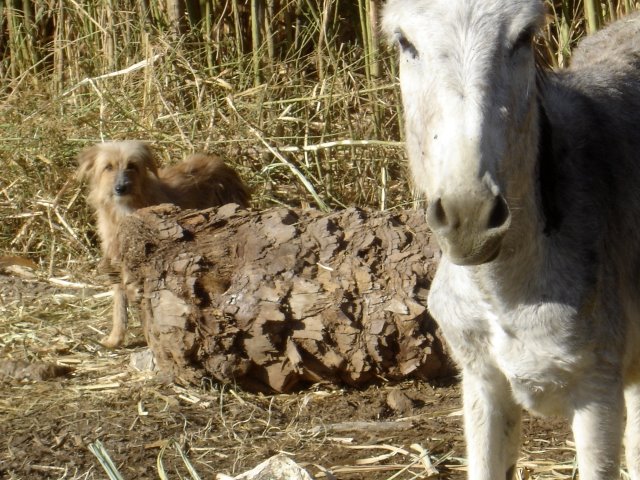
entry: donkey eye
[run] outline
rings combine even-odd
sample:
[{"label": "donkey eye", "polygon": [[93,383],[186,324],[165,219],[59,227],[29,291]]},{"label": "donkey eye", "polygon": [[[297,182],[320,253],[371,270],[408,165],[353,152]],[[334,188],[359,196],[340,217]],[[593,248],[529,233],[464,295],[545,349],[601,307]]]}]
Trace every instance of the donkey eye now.
[{"label": "donkey eye", "polygon": [[416,48],[406,37],[402,32],[397,32],[397,40],[400,47],[402,51],[410,56],[414,60],[419,58],[419,54]]}]

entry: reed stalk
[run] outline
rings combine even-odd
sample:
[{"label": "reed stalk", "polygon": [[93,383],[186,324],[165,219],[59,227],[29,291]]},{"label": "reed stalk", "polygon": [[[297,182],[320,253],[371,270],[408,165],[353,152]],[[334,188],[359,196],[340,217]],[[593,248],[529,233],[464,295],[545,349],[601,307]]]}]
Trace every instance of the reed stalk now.
[{"label": "reed stalk", "polygon": [[329,49],[327,34],[327,30],[330,17],[330,12],[333,1],[331,0],[324,0],[321,13],[321,18],[318,39],[316,50],[317,62],[316,62],[319,80],[321,82],[325,79],[326,75],[325,68],[324,54],[325,46]]},{"label": "reed stalk", "polygon": [[177,37],[179,37],[186,33],[185,3],[181,0],[166,0],[166,7],[168,15],[171,25],[175,31]]},{"label": "reed stalk", "polygon": [[251,22],[252,44],[253,69],[254,73],[254,85],[257,86],[262,82],[262,63],[261,54],[263,37],[262,34],[262,26],[264,23],[264,0],[251,0]]},{"label": "reed stalk", "polygon": [[293,47],[294,51],[299,51],[301,47],[302,23],[302,18],[303,4],[304,0],[295,0],[295,12],[292,23],[294,26]]},{"label": "reed stalk", "polygon": [[266,5],[264,24],[264,28],[266,41],[270,72],[275,71],[275,39],[276,33],[273,28],[276,20],[275,0],[267,0]]},{"label": "reed stalk", "polygon": [[232,8],[234,28],[234,32],[236,52],[239,61],[244,50],[243,29],[241,24],[240,11],[240,7],[239,0],[231,0]]},{"label": "reed stalk", "polygon": [[592,33],[598,30],[601,22],[601,18],[600,5],[599,1],[595,0],[584,0],[584,6],[585,16],[587,24],[587,33],[591,34]]},{"label": "reed stalk", "polygon": [[625,13],[629,14],[632,10],[633,12],[633,4],[632,0],[626,0],[624,1],[625,7]]},{"label": "reed stalk", "polygon": [[609,16],[608,21],[612,21],[616,20],[618,16],[617,13],[617,9],[613,0],[608,0],[607,3],[607,9]]},{"label": "reed stalk", "polygon": [[378,23],[379,11],[378,0],[366,0],[368,17],[367,34],[367,39],[369,55],[369,60],[371,76],[375,78],[379,78],[381,74],[380,57],[380,43]]}]

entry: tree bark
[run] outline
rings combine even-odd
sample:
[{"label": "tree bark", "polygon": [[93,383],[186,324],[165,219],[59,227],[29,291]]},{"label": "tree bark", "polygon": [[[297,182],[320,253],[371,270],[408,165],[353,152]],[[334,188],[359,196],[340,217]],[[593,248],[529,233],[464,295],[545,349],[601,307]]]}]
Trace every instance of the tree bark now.
[{"label": "tree bark", "polygon": [[376,212],[352,208],[327,215],[317,211],[276,208],[260,212],[245,211],[232,204],[217,209],[185,211],[166,205],[139,210],[123,224],[119,234],[123,247],[123,266],[130,277],[143,286],[142,304],[144,333],[160,369],[175,378],[194,383],[206,377],[255,391],[287,392],[320,381],[361,385],[383,379],[432,378],[452,374],[452,368],[435,326],[424,305],[439,253],[424,222],[424,211]]}]

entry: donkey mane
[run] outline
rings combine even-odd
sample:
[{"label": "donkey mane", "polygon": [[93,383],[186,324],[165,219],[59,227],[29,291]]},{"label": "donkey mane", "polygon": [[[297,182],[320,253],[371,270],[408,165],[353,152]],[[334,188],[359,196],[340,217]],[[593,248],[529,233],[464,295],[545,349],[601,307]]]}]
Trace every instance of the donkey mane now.
[{"label": "donkey mane", "polygon": [[557,179],[558,172],[556,166],[557,161],[554,154],[552,132],[552,127],[545,109],[540,99],[538,98],[539,131],[538,154],[538,178],[540,201],[545,224],[544,229],[544,234],[548,236],[560,227],[563,217],[558,198],[557,190],[561,186]]}]

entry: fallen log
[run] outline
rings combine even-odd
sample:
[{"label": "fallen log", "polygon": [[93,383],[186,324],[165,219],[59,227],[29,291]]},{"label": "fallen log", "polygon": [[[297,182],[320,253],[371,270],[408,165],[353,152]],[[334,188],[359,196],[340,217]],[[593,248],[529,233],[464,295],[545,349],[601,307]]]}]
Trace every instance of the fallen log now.
[{"label": "fallen log", "polygon": [[160,370],[190,384],[208,377],[218,382],[231,383],[253,391],[286,392],[321,381],[361,385],[382,379],[397,380],[411,378],[429,379],[451,374],[452,368],[434,324],[424,306],[439,254],[424,221],[424,211],[376,212],[352,208],[326,215],[318,211],[275,208],[259,212],[246,211],[232,204],[216,209],[189,211],[166,205],[139,210],[122,225],[119,237],[123,247],[123,265],[129,275],[143,286],[142,305],[144,333]]}]

